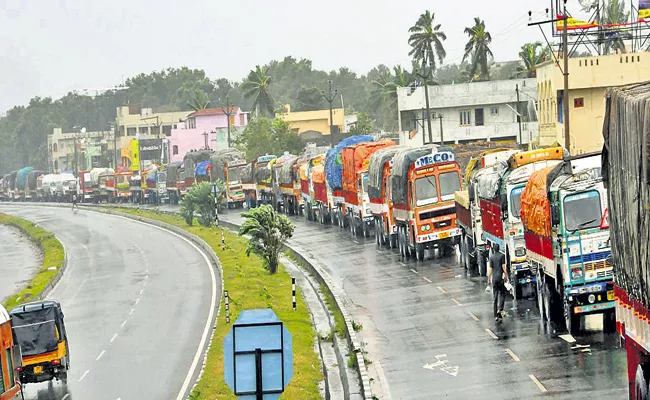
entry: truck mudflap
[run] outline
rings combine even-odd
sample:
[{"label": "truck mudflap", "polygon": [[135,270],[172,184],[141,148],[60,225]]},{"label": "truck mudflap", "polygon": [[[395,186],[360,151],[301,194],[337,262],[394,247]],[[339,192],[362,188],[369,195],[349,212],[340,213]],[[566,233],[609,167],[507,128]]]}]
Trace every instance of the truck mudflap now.
[{"label": "truck mudflap", "polygon": [[418,235],[416,238],[416,243],[422,243],[439,240],[446,239],[451,237],[460,236],[461,234],[461,228],[455,228],[450,230],[438,232],[434,232],[429,234]]}]

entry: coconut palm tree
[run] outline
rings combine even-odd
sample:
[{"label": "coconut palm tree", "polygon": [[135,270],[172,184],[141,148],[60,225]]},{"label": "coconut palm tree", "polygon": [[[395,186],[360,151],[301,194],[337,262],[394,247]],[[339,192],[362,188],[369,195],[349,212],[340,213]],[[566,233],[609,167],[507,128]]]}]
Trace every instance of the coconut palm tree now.
[{"label": "coconut palm tree", "polygon": [[543,46],[541,42],[538,41],[533,43],[527,43],[522,46],[519,55],[520,58],[524,65],[519,67],[516,74],[520,76],[524,75],[528,78],[532,78],[536,77],[536,66],[542,62],[544,54],[543,53]]},{"label": "coconut palm tree", "polygon": [[477,70],[480,69],[480,74],[484,80],[489,80],[489,60],[494,58],[491,50],[489,46],[492,40],[490,33],[485,28],[485,22],[476,16],[474,19],[474,26],[465,28],[464,32],[469,36],[469,40],[466,44],[465,51],[462,62],[471,57],[470,69],[469,70],[470,76],[474,76]]},{"label": "coconut palm tree", "polygon": [[409,30],[410,34],[408,42],[411,47],[409,54],[416,62],[423,63],[431,68],[431,70],[435,70],[436,66],[436,55],[440,64],[446,56],[446,53],[442,43],[446,38],[445,33],[440,30],[441,24],[434,25],[435,14],[428,10],[423,14],[421,14],[417,21]]},{"label": "coconut palm tree", "polygon": [[[604,29],[600,35],[604,36],[600,39],[604,41],[604,53],[607,54],[612,50],[621,52],[625,52],[625,45],[624,40],[631,39],[632,36],[630,32],[615,26],[615,27]],[[602,18],[603,24],[608,24],[612,25],[621,24],[627,22],[630,13],[626,11],[626,6],[624,1],[620,0],[610,0],[604,8]]]},{"label": "coconut palm tree", "polygon": [[389,73],[383,74],[376,80],[372,81],[373,89],[371,93],[371,103],[374,108],[378,110],[383,104],[391,108],[397,104],[397,92],[399,88],[409,86],[414,80],[412,74],[406,70],[400,65],[393,67],[394,75]]},{"label": "coconut palm tree", "polygon": [[206,109],[210,104],[210,101],[206,93],[199,89],[196,89],[194,97],[188,101],[188,105],[192,110],[197,111],[202,109]]},{"label": "coconut palm tree", "polygon": [[274,110],[272,97],[269,91],[269,87],[271,83],[271,78],[267,73],[266,69],[257,65],[255,70],[250,71],[248,77],[242,86],[244,98],[248,99],[253,98],[253,103],[252,105],[258,116],[261,111],[262,114],[273,115]]}]

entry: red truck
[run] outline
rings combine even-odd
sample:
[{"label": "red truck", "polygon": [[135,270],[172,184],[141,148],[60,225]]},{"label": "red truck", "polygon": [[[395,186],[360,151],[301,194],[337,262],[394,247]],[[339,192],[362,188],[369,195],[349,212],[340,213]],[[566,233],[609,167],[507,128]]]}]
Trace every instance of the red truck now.
[{"label": "red truck", "polygon": [[397,228],[399,254],[404,257],[415,255],[418,260],[424,260],[425,249],[432,250],[436,247],[444,256],[451,253],[460,235],[460,230],[456,225],[456,213],[453,194],[461,188],[460,168],[450,147],[425,146],[424,147],[403,149],[398,151],[393,158],[391,190],[391,199],[393,203],[393,216]]},{"label": "red truck", "polygon": [[616,321],[616,328],[622,340],[627,357],[629,400],[644,400],[648,398],[650,379],[650,283],[649,275],[650,243],[650,135],[646,124],[650,117],[650,82],[620,88],[612,89],[606,95],[605,120],[603,130],[604,141],[602,173],[608,199],[608,209],[604,223],[609,225],[612,254],[608,263],[614,267],[614,293]]},{"label": "red truck", "polygon": [[359,229],[365,238],[369,237],[373,227],[374,216],[371,212],[368,194],[368,172],[370,157],[377,151],[388,147],[392,147],[397,144],[392,141],[380,141],[360,143],[344,148],[341,153],[342,165],[342,182],[346,213],[352,234],[356,235]]},{"label": "red truck", "polygon": [[402,146],[394,146],[381,149],[370,156],[368,176],[368,195],[370,203],[370,210],[374,218],[375,236],[377,245],[384,245],[388,244],[391,249],[397,247],[397,226],[394,221],[393,214],[393,205],[390,194],[393,160],[393,158],[397,151],[405,148]]}]

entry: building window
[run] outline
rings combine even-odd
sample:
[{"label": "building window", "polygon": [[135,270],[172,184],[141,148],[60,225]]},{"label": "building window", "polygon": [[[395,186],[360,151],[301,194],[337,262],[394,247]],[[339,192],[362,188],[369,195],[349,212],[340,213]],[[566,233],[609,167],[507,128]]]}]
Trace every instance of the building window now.
[{"label": "building window", "polygon": [[494,116],[498,115],[499,113],[499,108],[497,107],[491,107],[490,110],[490,114]]},{"label": "building window", "polygon": [[188,121],[187,126],[188,124],[188,129],[196,129],[196,122],[195,118],[189,118]]},{"label": "building window", "polygon": [[165,136],[171,136],[172,125],[165,125],[163,126],[162,127],[162,131]]},{"label": "building window", "polygon": [[127,130],[127,136],[135,136],[136,134],[136,128],[134,127],[128,127]]},{"label": "building window", "polygon": [[178,155],[178,147],[177,145],[173,145],[172,150],[173,155]]},{"label": "building window", "polygon": [[240,126],[244,126],[245,124],[245,114],[241,114],[239,115],[240,121]]},{"label": "building window", "polygon": [[584,107],[584,98],[580,97],[581,98],[575,98],[574,101],[574,108],[580,108]]},{"label": "building window", "polygon": [[160,133],[160,127],[158,126],[152,126],[151,129],[151,135],[159,135]]},{"label": "building window", "polygon": [[478,126],[483,126],[484,124],[484,109],[482,108],[477,108],[479,109],[475,109],[475,125]]},{"label": "building window", "polygon": [[57,152],[58,150],[57,142],[56,144],[55,142],[52,146],[53,152]]},{"label": "building window", "polygon": [[230,115],[229,118],[229,123],[231,126],[235,125],[235,115]]},{"label": "building window", "polygon": [[563,123],[563,96],[562,91],[558,91],[557,104],[557,119],[559,123]]},{"label": "building window", "polygon": [[142,134],[147,134],[148,132],[148,128],[146,127],[140,127],[139,129],[139,133]]},{"label": "building window", "polygon": [[462,110],[459,112],[460,122],[460,126],[469,126],[471,123],[471,111],[469,110]]}]

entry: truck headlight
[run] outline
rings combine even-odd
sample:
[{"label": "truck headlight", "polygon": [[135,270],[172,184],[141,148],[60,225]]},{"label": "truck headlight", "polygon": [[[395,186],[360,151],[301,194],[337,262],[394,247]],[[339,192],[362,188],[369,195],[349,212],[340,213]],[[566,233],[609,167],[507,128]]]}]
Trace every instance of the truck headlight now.
[{"label": "truck headlight", "polygon": [[368,215],[372,214],[371,213],[371,209],[370,208],[366,208],[365,210],[365,214]]},{"label": "truck headlight", "polygon": [[425,224],[421,226],[421,230],[424,232],[426,232],[430,230],[431,229],[431,225],[429,224]]},{"label": "truck headlight", "polygon": [[518,257],[522,257],[526,256],[526,248],[524,247],[519,247],[515,249],[515,256]]},{"label": "truck headlight", "polygon": [[594,294],[590,294],[588,297],[588,300],[590,304],[593,304],[595,301],[595,296]]},{"label": "truck headlight", "polygon": [[579,279],[583,277],[583,273],[582,268],[572,268],[571,272],[572,276],[572,279]]}]

